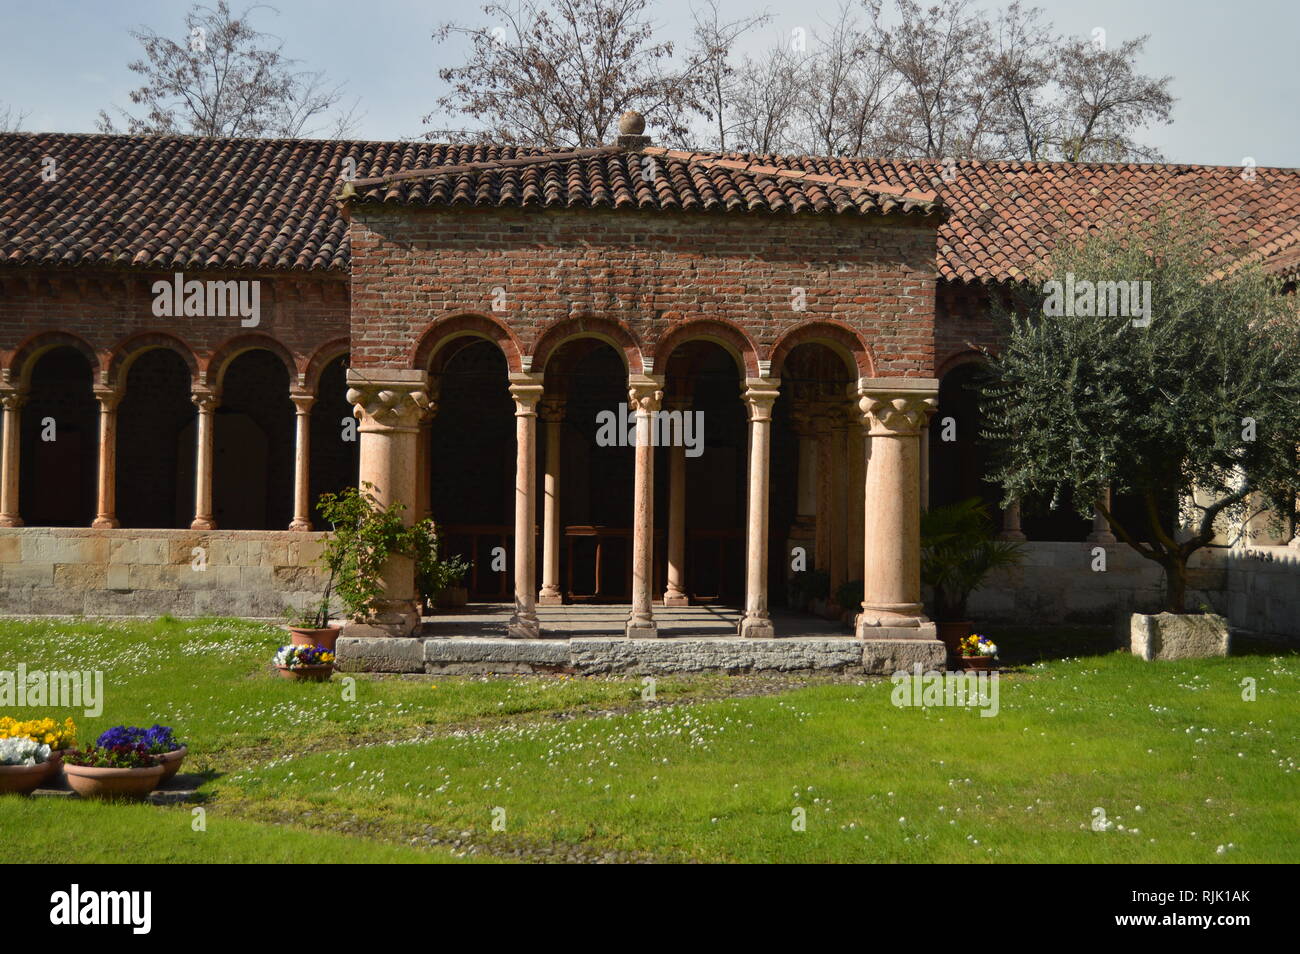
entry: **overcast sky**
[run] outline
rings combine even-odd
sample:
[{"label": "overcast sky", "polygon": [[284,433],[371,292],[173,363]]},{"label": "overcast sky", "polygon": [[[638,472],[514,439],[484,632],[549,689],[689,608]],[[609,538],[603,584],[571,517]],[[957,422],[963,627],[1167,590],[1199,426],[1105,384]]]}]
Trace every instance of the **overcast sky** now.
[{"label": "overcast sky", "polygon": [[[1259,166],[1300,166],[1300,0],[1040,0],[1059,32],[1083,36],[1102,26],[1111,45],[1144,33],[1151,36],[1140,68],[1147,73],[1173,76],[1174,123],[1148,131],[1143,138],[1173,162],[1235,164],[1250,156]],[[482,22],[476,0],[273,0],[279,15],[262,10],[253,25],[285,39],[285,53],[347,85],[350,97],[359,97],[363,114],[357,138],[390,139],[416,137],[442,88],[436,70],[456,60],[456,48],[438,46],[430,36],[435,25],[451,16],[470,26]],[[127,29],[142,24],[179,39],[186,0],[0,0],[0,103],[27,114],[24,130],[92,132],[98,109],[130,105],[127,94],[136,78],[125,66],[141,52]],[[773,0],[761,4],[722,0],[727,19],[767,9],[773,16],[772,26],[749,37],[746,47],[763,48],[798,25],[811,31],[834,14],[840,0]],[[666,37],[680,42],[689,38],[691,0],[654,0],[655,17]]]}]

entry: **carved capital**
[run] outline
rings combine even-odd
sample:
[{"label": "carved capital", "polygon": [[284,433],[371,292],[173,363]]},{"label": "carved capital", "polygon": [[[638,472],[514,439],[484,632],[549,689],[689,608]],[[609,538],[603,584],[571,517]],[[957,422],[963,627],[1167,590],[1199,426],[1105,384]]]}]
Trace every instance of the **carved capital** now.
[{"label": "carved capital", "polygon": [[95,385],[92,390],[95,397],[103,411],[115,411],[124,397],[123,390],[103,385]]},{"label": "carved capital", "polygon": [[537,406],[544,394],[543,381],[543,375],[526,372],[512,372],[509,376],[509,391],[516,404],[515,417],[535,417],[537,413]]},{"label": "carved capital", "polygon": [[0,392],[0,405],[7,411],[16,411],[26,404],[28,396],[26,392],[16,389],[6,389]]},{"label": "carved capital", "polygon": [[919,435],[928,417],[938,407],[937,392],[916,388],[887,389],[861,387],[858,392],[860,409],[871,436],[908,436]]},{"label": "carved capital", "polygon": [[767,422],[771,420],[773,407],[780,394],[780,380],[775,378],[747,378],[743,397],[748,410],[750,422]]},{"label": "carved capital", "polygon": [[201,414],[214,412],[220,404],[220,395],[217,391],[204,387],[196,387],[191,394],[191,399]]},{"label": "carved capital", "polygon": [[290,393],[290,400],[293,403],[298,414],[308,414],[312,408],[316,400],[315,395],[305,392],[295,391]]},{"label": "carved capital", "polygon": [[638,414],[652,414],[660,410],[664,396],[665,381],[662,376],[647,375],[631,375],[629,379],[628,392],[628,407]]},{"label": "carved capital", "polygon": [[363,385],[350,387],[347,393],[347,401],[353,406],[355,415],[364,423],[370,422],[385,428],[404,429],[416,427],[429,406],[427,394],[421,386],[383,384]]},{"label": "carved capital", "polygon": [[546,423],[561,423],[564,419],[566,405],[564,399],[550,397],[541,399],[538,408],[539,418]]}]

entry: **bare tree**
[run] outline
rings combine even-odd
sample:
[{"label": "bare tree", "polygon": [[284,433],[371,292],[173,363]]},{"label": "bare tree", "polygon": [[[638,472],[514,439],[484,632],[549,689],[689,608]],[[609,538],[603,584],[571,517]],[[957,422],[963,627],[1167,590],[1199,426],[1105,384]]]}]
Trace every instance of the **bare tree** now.
[{"label": "bare tree", "polygon": [[1169,124],[1173,100],[1168,90],[1170,76],[1155,78],[1137,73],[1133,65],[1149,37],[1145,35],[1125,42],[1115,49],[1106,49],[1104,36],[1091,40],[1077,40],[1063,48],[1057,80],[1062,90],[1062,130],[1059,146],[1062,158],[1068,161],[1096,161],[1157,160],[1161,157],[1156,150],[1139,144],[1134,138],[1134,131],[1155,122]]},{"label": "bare tree", "polygon": [[722,151],[727,150],[729,134],[734,140],[738,119],[733,113],[732,105],[737,98],[739,77],[731,62],[733,46],[740,37],[772,19],[767,12],[722,23],[718,0],[706,0],[703,10],[693,10],[694,24],[693,41],[688,69],[701,78],[700,110],[706,120],[710,121],[714,137],[713,146]]},{"label": "bare tree", "polygon": [[[664,138],[680,140],[688,135],[687,117],[701,108],[702,77],[688,70],[674,68],[672,43],[656,42],[654,27],[644,16],[649,0],[515,0],[510,3],[490,1],[481,6],[489,25],[471,28],[445,22],[433,35],[441,43],[456,35],[467,39],[471,45],[465,63],[438,71],[452,90],[437,101],[442,110],[471,119],[479,128],[481,139],[551,147],[591,147],[608,142],[618,117],[629,108],[639,110]],[[447,130],[434,128],[425,135],[433,139]],[[432,113],[423,119],[427,126],[439,121]]]},{"label": "bare tree", "polygon": [[737,75],[730,106],[734,116],[733,137],[737,149],[763,154],[772,154],[797,150],[795,117],[805,85],[802,66],[785,43],[778,43],[757,58],[746,57]]},{"label": "bare tree", "polygon": [[0,109],[0,133],[19,132],[29,114],[24,112],[16,112],[12,106],[5,104]]},{"label": "bare tree", "polygon": [[864,32],[861,21],[847,4],[842,4],[834,21],[828,24],[826,30],[814,33],[814,44],[805,69],[801,110],[806,128],[806,151],[830,155],[862,155],[869,151],[879,151],[885,144],[884,120],[899,87],[899,81],[888,62]]},{"label": "bare tree", "polygon": [[1047,158],[1053,144],[1058,141],[1060,124],[1059,99],[1053,93],[1060,39],[1052,34],[1050,26],[1041,19],[1042,11],[1037,8],[1023,9],[1019,2],[1013,2],[997,19],[993,56],[986,73],[988,85],[996,94],[1003,112],[1004,153],[1011,158],[1035,160]]},{"label": "bare tree", "polygon": [[[130,31],[143,48],[144,57],[127,65],[130,70],[144,78],[144,84],[129,93],[132,103],[144,110],[139,116],[117,108],[128,133],[140,135],[188,134],[235,137],[275,136],[290,137],[309,135],[343,99],[343,86],[330,83],[322,72],[297,71],[298,62],[283,55],[283,40],[253,28],[249,18],[256,9],[278,12],[272,7],[250,7],[233,17],[227,0],[219,0],[214,8],[194,4],[184,18],[185,36],[179,42],[144,27]],[[333,134],[344,135],[355,123],[356,103],[333,120]],[[116,132],[112,118],[101,110],[97,125],[102,132]]]}]

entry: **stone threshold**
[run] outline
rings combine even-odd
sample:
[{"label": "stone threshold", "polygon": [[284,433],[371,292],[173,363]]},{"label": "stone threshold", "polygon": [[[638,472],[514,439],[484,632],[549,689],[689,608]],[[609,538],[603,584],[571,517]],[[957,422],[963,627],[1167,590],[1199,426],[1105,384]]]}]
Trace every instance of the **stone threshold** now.
[{"label": "stone threshold", "polygon": [[887,675],[921,664],[924,671],[945,669],[946,651],[941,641],[923,638],[876,638],[792,636],[766,639],[744,638],[735,635],[633,639],[618,636],[529,639],[447,636],[386,637],[339,637],[336,648],[336,669],[341,672],[460,674],[566,673],[587,675],[704,672],[748,673],[806,671],[829,671]]}]

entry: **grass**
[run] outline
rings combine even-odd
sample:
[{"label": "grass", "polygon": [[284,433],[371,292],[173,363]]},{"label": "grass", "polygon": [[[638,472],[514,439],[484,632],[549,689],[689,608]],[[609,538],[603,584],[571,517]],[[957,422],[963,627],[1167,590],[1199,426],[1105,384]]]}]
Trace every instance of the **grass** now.
[{"label": "grass", "polygon": [[[1002,677],[995,719],[969,709],[895,707],[887,679],[842,679],[760,696],[718,697],[759,681],[713,677],[660,681],[655,706],[640,702],[640,680],[527,677],[356,680],[356,701],[345,701],[341,684],[295,684],[274,678],[267,665],[276,632],[251,623],[161,621],[153,623],[0,622],[0,667],[103,668],[108,682],[105,712],[83,736],[120,721],[174,724],[191,744],[193,767],[206,770],[207,833],[190,831],[191,807],[120,806],[0,799],[0,860],[319,860],[442,860],[452,857],[594,860],[1024,862],[1297,862],[1300,805],[1294,797],[1300,759],[1300,655],[1277,653],[1175,663],[1146,663],[1118,653],[1035,662]],[[1031,634],[1010,631],[993,637],[1024,659],[1041,655]],[[1255,701],[1242,698],[1245,679],[1254,680]],[[1099,808],[1110,828],[1091,830]]]}]

